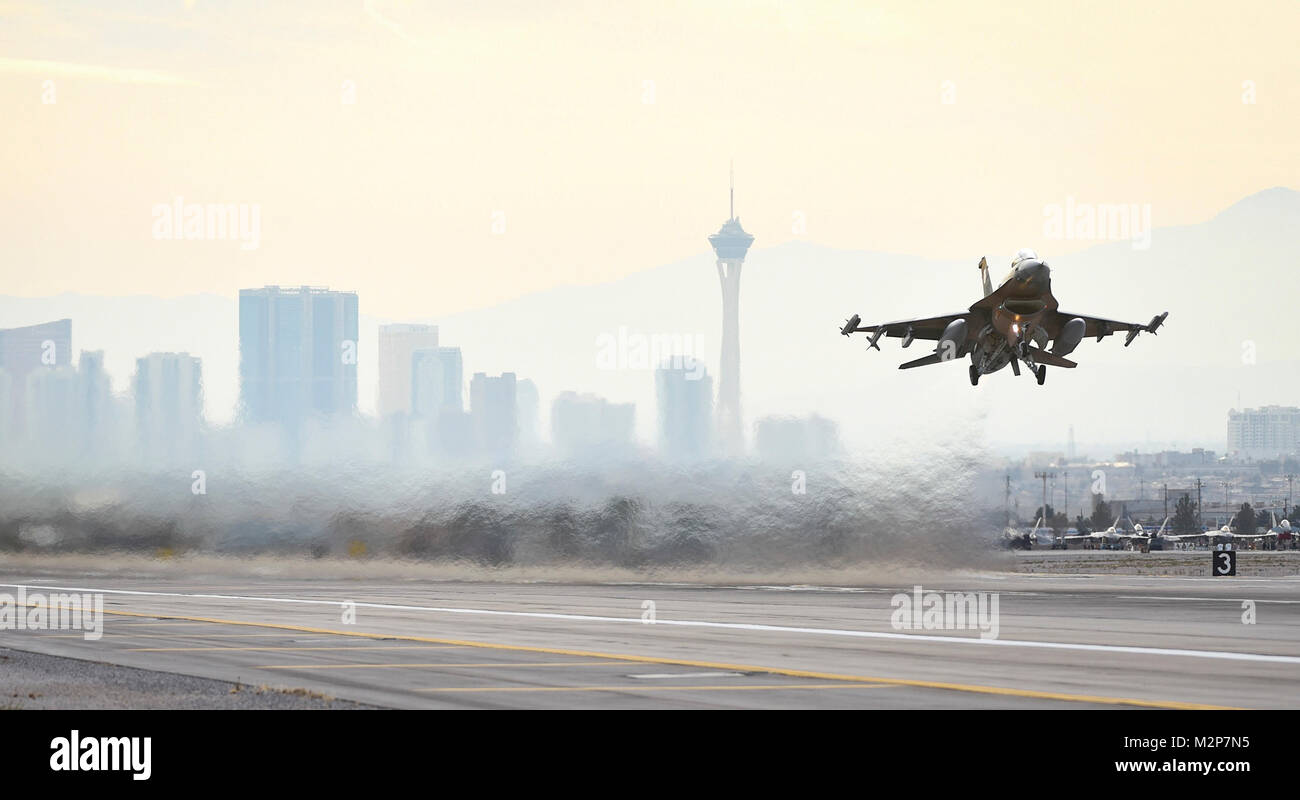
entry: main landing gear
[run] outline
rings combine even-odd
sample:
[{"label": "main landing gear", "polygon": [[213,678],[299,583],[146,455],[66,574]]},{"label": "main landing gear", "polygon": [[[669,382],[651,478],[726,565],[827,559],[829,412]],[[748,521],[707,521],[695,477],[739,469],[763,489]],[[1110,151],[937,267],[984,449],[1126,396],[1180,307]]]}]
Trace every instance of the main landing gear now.
[{"label": "main landing gear", "polygon": [[969,373],[970,381],[972,386],[977,386],[979,381],[980,375],[979,368],[973,364],[969,368]]},{"label": "main landing gear", "polygon": [[1036,376],[1038,385],[1043,385],[1046,377],[1046,365],[1041,365],[1037,367]]}]

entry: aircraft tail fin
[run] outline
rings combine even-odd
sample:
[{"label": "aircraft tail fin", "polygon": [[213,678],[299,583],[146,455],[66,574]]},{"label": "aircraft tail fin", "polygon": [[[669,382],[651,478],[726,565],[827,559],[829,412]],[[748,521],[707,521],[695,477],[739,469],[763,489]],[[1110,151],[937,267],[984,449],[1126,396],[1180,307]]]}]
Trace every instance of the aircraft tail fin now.
[{"label": "aircraft tail fin", "polygon": [[985,298],[993,293],[988,264],[985,257],[982,257],[978,265],[981,272],[982,286]]},{"label": "aircraft tail fin", "polygon": [[1077,363],[1055,354],[1035,347],[1030,347],[1029,350],[1035,363],[1048,365],[1065,368],[1073,368],[1077,366]]}]

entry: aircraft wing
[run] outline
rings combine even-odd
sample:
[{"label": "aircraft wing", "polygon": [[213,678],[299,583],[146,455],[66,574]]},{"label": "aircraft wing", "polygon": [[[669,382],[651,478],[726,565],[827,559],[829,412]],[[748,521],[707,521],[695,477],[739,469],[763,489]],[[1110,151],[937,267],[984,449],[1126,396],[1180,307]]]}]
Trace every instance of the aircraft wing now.
[{"label": "aircraft wing", "polygon": [[1141,332],[1155,333],[1164,322],[1168,311],[1156,316],[1148,323],[1135,323],[1119,321],[1062,311],[1058,309],[1051,312],[1048,316],[1045,326],[1049,335],[1054,339],[1069,321],[1076,318],[1083,319],[1085,323],[1084,338],[1094,338],[1099,341],[1103,338],[1117,332],[1127,333],[1125,347]]},{"label": "aircraft wing", "polygon": [[[855,315],[849,319],[840,332],[846,336],[855,332],[873,333],[873,341],[882,336],[892,338],[905,338],[910,330],[914,339],[927,340],[938,340],[947,326],[953,321],[968,316],[968,312],[961,312],[941,316],[897,321],[865,326],[859,325],[860,319]],[[877,331],[881,331],[880,336],[875,335]]]}]

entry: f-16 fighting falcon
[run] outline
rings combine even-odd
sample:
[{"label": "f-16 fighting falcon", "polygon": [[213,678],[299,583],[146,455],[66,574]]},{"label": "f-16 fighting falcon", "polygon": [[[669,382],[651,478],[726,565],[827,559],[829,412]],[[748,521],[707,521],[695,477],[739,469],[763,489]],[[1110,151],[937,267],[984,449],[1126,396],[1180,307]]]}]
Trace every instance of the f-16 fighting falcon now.
[{"label": "f-16 fighting falcon", "polygon": [[901,338],[904,349],[917,339],[937,341],[933,354],[900,365],[900,370],[944,362],[970,355],[970,384],[977,385],[982,375],[998,371],[1009,364],[1017,376],[1022,362],[1042,385],[1045,381],[1047,365],[1071,369],[1077,364],[1066,358],[1086,336],[1099,340],[1116,332],[1126,332],[1126,348],[1141,331],[1155,333],[1168,316],[1168,311],[1156,316],[1147,324],[1127,323],[1060,311],[1051,291],[1050,268],[1033,250],[1023,249],[1014,256],[1009,274],[995,290],[992,286],[986,258],[979,260],[984,296],[965,312],[861,327],[859,315],[854,314],[840,330],[845,337],[858,331],[870,334],[869,347],[879,350],[878,341],[882,336]]}]

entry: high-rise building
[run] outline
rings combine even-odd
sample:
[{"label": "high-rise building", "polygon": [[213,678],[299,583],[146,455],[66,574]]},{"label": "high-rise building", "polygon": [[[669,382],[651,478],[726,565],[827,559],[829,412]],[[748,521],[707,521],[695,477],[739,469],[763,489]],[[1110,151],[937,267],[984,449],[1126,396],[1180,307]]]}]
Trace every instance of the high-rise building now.
[{"label": "high-rise building", "polygon": [[635,404],[617,404],[592,394],[579,394],[571,391],[561,393],[553,402],[551,414],[551,437],[557,449],[569,455],[599,455],[632,446],[635,418]]},{"label": "high-rise building", "polygon": [[744,448],[744,437],[741,407],[739,334],[739,285],[744,259],[755,237],[745,231],[734,211],[734,173],[731,188],[730,216],[717,233],[708,237],[716,255],[716,266],[722,293],[722,335],[717,412],[718,431],[725,453],[732,457],[742,455]]},{"label": "high-rise building", "polygon": [[713,445],[712,406],[712,381],[704,370],[695,365],[674,365],[669,360],[655,372],[660,448],[665,456],[676,459],[705,457],[711,453]]},{"label": "high-rise building", "polygon": [[6,414],[0,415],[0,419],[8,418],[8,429],[11,436],[22,437],[27,429],[26,414],[28,377],[38,370],[70,366],[72,359],[70,318],[34,325],[0,330],[0,366],[9,377],[9,407]]},{"label": "high-rise building", "polygon": [[512,453],[518,441],[517,387],[517,375],[512,372],[507,372],[498,377],[490,377],[481,372],[473,375],[470,384],[470,411],[477,447],[481,453],[499,456]]},{"label": "high-rise building", "polygon": [[434,418],[444,410],[463,411],[463,360],[460,348],[450,347],[435,347],[428,349],[418,349],[412,352],[410,368],[410,411],[418,417]]},{"label": "high-rise building", "polygon": [[110,380],[104,368],[104,351],[83,351],[79,355],[77,371],[78,375],[76,416],[75,425],[78,430],[82,451],[88,454],[101,454],[109,447],[114,435],[115,422]]},{"label": "high-rise building", "polygon": [[132,385],[135,407],[136,432],[140,455],[151,462],[171,462],[195,453],[203,420],[203,398],[201,360],[186,353],[152,353],[137,360]]},{"label": "high-rise building", "polygon": [[470,455],[475,450],[475,431],[471,415],[464,411],[463,362],[461,350],[453,346],[414,350],[411,357],[411,412],[420,436],[427,441],[428,450],[441,456],[458,458]]},{"label": "high-rise building", "polygon": [[379,376],[377,406],[378,414],[381,419],[395,413],[412,413],[412,356],[417,351],[438,348],[438,328],[432,325],[416,324],[393,324],[379,326]]},{"label": "high-rise building", "polygon": [[259,289],[241,289],[239,313],[240,347],[240,411],[248,422],[275,422],[294,425],[310,415],[350,414],[355,410],[357,399],[358,295],[314,287],[285,288],[269,286]]},{"label": "high-rise building", "polygon": [[1228,453],[1258,458],[1273,458],[1283,455],[1289,455],[1300,451],[1300,408],[1273,405],[1253,409],[1229,410],[1227,429]]}]

